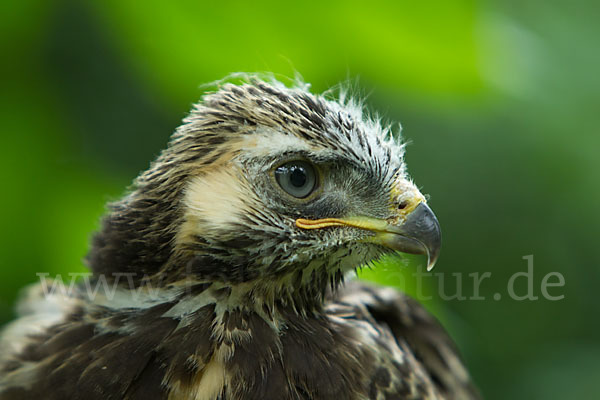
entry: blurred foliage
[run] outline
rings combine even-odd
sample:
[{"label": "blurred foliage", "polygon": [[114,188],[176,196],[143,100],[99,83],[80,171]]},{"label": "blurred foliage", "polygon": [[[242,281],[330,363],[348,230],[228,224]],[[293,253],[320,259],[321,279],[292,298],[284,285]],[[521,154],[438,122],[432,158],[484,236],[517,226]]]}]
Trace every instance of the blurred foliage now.
[{"label": "blurred foliage", "polygon": [[[198,86],[237,71],[269,71],[291,77],[297,70],[317,93],[348,79],[367,93],[369,108],[381,111],[386,119],[401,121],[410,144],[406,161],[415,180],[429,196],[444,229],[444,248],[435,272],[442,272],[445,293],[457,292],[453,273],[463,273],[462,288],[467,296],[473,294],[469,273],[490,271],[493,277],[483,282],[479,293],[487,300],[443,301],[437,296],[429,303],[458,340],[473,374],[488,399],[530,399],[599,398],[597,361],[600,353],[598,285],[600,281],[598,246],[599,162],[600,53],[597,46],[599,7],[591,2],[562,0],[420,2],[346,1],[290,3],[266,2],[131,1],[3,1],[0,43],[2,50],[0,110],[3,143],[0,170],[4,189],[0,201],[0,323],[10,319],[18,288],[36,280],[36,272],[62,273],[82,271],[89,238],[108,200],[118,198],[135,175],[158,153],[187,110],[202,94]],[[561,271],[567,284],[552,291],[565,296],[564,301],[493,299],[494,293],[505,293],[510,275],[527,269],[523,256],[534,254],[536,295],[546,272]],[[412,273],[422,260],[409,257],[400,262],[389,260],[363,276],[416,293]],[[438,292],[441,280],[435,275],[426,281],[430,295]]]}]

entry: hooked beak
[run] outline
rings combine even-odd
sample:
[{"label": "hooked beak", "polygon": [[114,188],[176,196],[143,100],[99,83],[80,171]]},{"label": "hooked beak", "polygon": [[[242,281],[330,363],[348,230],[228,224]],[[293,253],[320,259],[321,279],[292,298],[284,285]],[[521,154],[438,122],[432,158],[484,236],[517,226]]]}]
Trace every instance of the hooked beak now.
[{"label": "hooked beak", "polygon": [[400,252],[427,255],[427,271],[431,270],[438,258],[441,246],[441,230],[438,220],[426,203],[421,202],[400,221],[391,222],[381,219],[366,217],[351,217],[342,219],[334,218],[328,218],[315,220],[301,219],[296,219],[296,226],[303,229],[317,229],[334,226],[347,226],[370,231],[374,233],[363,241],[379,244]]}]

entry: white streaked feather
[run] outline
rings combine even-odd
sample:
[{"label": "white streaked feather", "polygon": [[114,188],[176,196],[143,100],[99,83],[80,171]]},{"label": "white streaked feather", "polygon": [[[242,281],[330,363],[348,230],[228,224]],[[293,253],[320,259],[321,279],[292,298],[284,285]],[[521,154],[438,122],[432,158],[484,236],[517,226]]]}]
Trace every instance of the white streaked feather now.
[{"label": "white streaked feather", "polygon": [[[48,328],[63,321],[72,311],[80,303],[78,299],[59,293],[46,294],[42,285],[38,283],[26,287],[21,291],[20,298],[17,304],[16,310],[19,318],[6,326],[0,333],[0,366],[13,356],[21,352],[31,341],[26,338],[41,334]],[[0,388],[3,388],[3,382],[9,378],[4,378],[0,383]],[[9,380],[14,383],[14,377]]]}]

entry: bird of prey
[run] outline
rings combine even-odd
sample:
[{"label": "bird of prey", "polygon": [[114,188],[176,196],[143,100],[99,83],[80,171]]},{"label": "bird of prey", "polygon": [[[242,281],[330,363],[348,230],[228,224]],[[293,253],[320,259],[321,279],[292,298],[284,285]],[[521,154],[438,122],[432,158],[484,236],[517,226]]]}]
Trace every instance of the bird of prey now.
[{"label": "bird of prey", "polygon": [[436,262],[441,244],[440,226],[424,197],[406,174],[402,146],[388,128],[365,112],[361,103],[343,94],[336,97],[312,94],[306,84],[285,85],[273,79],[251,77],[239,83],[222,82],[195,106],[158,158],[136,179],[128,195],[111,204],[86,258],[94,279],[75,286],[72,292],[48,294],[41,283],[29,289],[19,307],[21,316],[5,329],[0,340],[0,399],[84,399],[287,400],[479,399],[449,335],[416,301],[392,289],[349,280],[349,273],[387,253],[397,251],[426,255],[430,267]]}]

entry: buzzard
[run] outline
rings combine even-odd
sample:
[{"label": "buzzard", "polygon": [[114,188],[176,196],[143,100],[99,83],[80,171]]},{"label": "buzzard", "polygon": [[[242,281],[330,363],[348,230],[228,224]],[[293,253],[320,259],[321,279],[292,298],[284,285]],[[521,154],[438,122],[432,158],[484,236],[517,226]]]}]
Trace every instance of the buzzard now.
[{"label": "buzzard", "polygon": [[474,399],[479,398],[452,342],[436,320],[414,300],[394,290],[355,281],[343,284],[351,272],[386,253],[397,251],[426,255],[431,268],[438,257],[441,242],[440,227],[426,200],[406,174],[402,145],[397,143],[389,128],[364,113],[361,103],[342,93],[336,98],[311,94],[306,83],[289,87],[273,79],[249,78],[238,84],[224,82],[201,99],[171,138],[167,148],[135,181],[128,195],[111,204],[86,258],[93,277],[67,293],[49,293],[42,284],[29,288],[20,304],[20,318],[4,329],[0,342],[0,399],[73,399],[292,400]]}]

